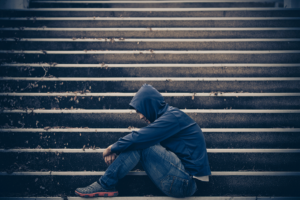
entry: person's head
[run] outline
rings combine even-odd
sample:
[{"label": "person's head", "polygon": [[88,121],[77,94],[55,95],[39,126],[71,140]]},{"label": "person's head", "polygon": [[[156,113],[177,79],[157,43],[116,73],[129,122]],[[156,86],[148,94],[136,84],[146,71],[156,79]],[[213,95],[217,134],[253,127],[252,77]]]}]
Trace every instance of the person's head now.
[{"label": "person's head", "polygon": [[135,109],[137,113],[138,114],[139,114],[140,119],[143,120],[149,124],[150,124],[150,122],[143,114],[139,112]]},{"label": "person's head", "polygon": [[146,122],[151,123],[155,121],[158,118],[167,110],[168,106],[168,105],[164,100],[163,96],[152,86],[148,84],[143,84],[142,86],[135,95],[132,99],[129,105],[130,107],[128,108],[133,109],[135,109],[139,115],[141,120],[142,119],[146,121]]}]

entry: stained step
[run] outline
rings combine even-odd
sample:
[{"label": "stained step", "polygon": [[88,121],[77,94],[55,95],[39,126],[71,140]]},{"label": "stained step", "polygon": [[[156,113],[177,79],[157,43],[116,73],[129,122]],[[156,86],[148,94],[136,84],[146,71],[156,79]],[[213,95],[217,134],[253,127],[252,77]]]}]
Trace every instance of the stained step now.
[{"label": "stained step", "polygon": [[106,28],[112,27],[125,28],[134,27],[138,28],[161,27],[227,27],[300,27],[300,17],[250,17],[249,18],[245,17],[213,17],[215,18],[209,17],[205,18],[201,17],[189,18],[191,17],[168,17],[156,17],[158,18],[150,17],[126,17],[86,17],[40,17],[24,18],[26,17],[14,18],[4,18],[0,18],[1,27],[53,27],[57,28],[62,27],[70,28],[75,27],[81,28],[108,27]]},{"label": "stained step", "polygon": [[60,28],[55,28],[41,27],[43,28],[25,27],[22,24],[22,27],[16,28],[0,28],[0,35],[3,37],[15,37],[34,38],[32,37],[41,38],[85,38],[83,37],[92,38],[166,38],[239,38],[300,38],[300,28],[292,27],[276,27],[270,27],[266,28],[264,27],[232,28],[234,27],[226,28],[178,28],[173,27],[167,28],[108,28],[68,28],[64,27]]},{"label": "stained step", "polygon": [[[0,123],[0,127],[7,127],[7,126],[27,128],[43,128],[49,126],[82,127],[95,128],[109,128],[138,127],[142,127],[146,125],[146,122],[142,122],[136,114],[129,114],[131,110],[80,110],[37,110],[30,114],[30,110],[3,110],[0,115],[3,120]],[[242,128],[246,127],[251,128],[274,128],[272,127],[283,128],[290,127],[299,128],[299,116],[300,118],[299,110],[231,110],[199,110],[193,113],[187,113],[201,128],[220,128],[224,127],[229,128]]]},{"label": "stained step", "polygon": [[[130,133],[133,129],[124,128],[117,129],[111,128],[105,129],[75,128],[77,129],[68,128],[64,128],[49,126],[51,127],[30,129],[22,128],[18,129],[14,128],[0,129],[0,148],[52,148],[81,148],[85,145],[86,149],[92,148],[94,147],[105,148],[112,144],[120,138]],[[278,148],[290,148],[295,149],[300,148],[300,138],[299,134],[300,130],[295,128],[264,128],[266,129],[246,128],[231,129],[225,128],[214,129],[208,128],[202,128],[206,143],[206,148]]]},{"label": "stained step", "polygon": [[0,49],[7,50],[39,50],[43,49],[48,50],[117,50],[150,50],[148,49],[157,50],[233,50],[300,50],[300,39],[209,39],[145,39],[141,38],[141,39],[136,38],[132,39],[124,38],[107,38],[103,39],[89,38],[85,39],[75,38],[63,39],[65,38],[14,38],[7,38],[0,42]]}]

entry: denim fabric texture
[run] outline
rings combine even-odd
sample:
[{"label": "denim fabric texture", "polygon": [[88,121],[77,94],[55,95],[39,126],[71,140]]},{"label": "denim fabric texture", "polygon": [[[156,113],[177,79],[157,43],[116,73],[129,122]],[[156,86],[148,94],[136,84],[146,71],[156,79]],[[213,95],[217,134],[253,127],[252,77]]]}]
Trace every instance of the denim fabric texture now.
[{"label": "denim fabric texture", "polygon": [[118,181],[122,178],[133,168],[140,162],[141,162],[144,169],[147,174],[154,184],[164,193],[168,196],[175,197],[185,197],[192,196],[195,192],[197,190],[197,186],[195,181],[185,170],[183,165],[178,157],[172,152],[167,150],[159,144],[158,144],[142,150],[137,150],[127,151],[120,154],[115,160],[108,168],[103,176],[99,180],[99,181],[103,188],[108,189],[115,187]]}]

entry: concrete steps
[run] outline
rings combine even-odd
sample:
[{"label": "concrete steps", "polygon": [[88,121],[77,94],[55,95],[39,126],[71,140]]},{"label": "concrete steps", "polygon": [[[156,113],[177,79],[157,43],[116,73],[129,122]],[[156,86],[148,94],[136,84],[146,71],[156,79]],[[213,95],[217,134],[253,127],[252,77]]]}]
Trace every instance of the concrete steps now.
[{"label": "concrete steps", "polygon": [[119,8],[31,8],[27,10],[19,11],[9,10],[5,10],[0,13],[0,17],[6,17],[10,16],[15,17],[95,17],[162,17],[300,17],[299,9],[287,8],[263,7],[244,7],[238,8],[234,7],[228,8],[207,8],[193,7],[185,8],[181,7],[165,8],[149,8],[151,7],[143,8],[126,8],[123,7]]},{"label": "concrete steps", "polygon": [[[0,79],[3,92],[71,92],[75,91],[84,92],[90,88],[92,92],[136,92],[145,81],[156,88],[161,92],[186,92],[199,93],[204,92],[208,93],[213,92],[252,92],[256,93],[265,92],[267,93],[272,92],[285,92],[283,93],[295,92],[299,93],[299,78],[290,77],[280,78],[275,77],[271,78],[241,77],[232,78],[228,80],[222,77],[206,78],[201,77],[192,79],[193,78],[186,78],[176,82],[176,78],[164,77],[154,79],[144,77],[138,78],[131,78],[131,80],[124,80],[130,78],[98,78],[93,81],[88,78],[83,78],[82,80],[65,78],[44,78],[40,80],[42,78],[4,77]],[[186,87],[182,87],[183,84]]]},{"label": "concrete steps", "polygon": [[233,2],[227,1],[228,2],[222,1],[217,2],[203,1],[204,2],[198,1],[159,1],[161,2],[155,1],[126,1],[128,2],[122,1],[109,1],[111,2],[103,1],[87,1],[89,2],[81,1],[31,1],[30,7],[33,8],[91,8],[89,7],[96,8],[169,8],[176,7],[185,8],[202,7],[206,8],[217,7],[283,7],[283,1],[270,1],[258,2],[260,1],[252,2],[244,2],[238,1],[240,2],[232,1]]},{"label": "concrete steps", "polygon": [[[47,171],[106,171],[107,166],[103,159],[99,149],[87,151],[89,152],[93,151],[99,153],[85,153],[82,149],[71,149],[76,151],[76,153],[68,153],[60,152],[68,149],[52,149],[53,152],[47,152],[47,149],[33,149],[36,150],[43,150],[42,152],[38,153],[25,152],[29,149],[12,149],[19,152],[12,153],[8,152],[11,150],[3,150],[0,156],[1,159],[7,162],[0,164],[0,171],[10,173],[14,172]],[[279,149],[279,152],[264,152],[267,150],[255,149],[250,149],[248,153],[244,153],[247,152],[243,147],[244,152],[239,149],[229,149],[235,152],[226,153],[226,149],[211,149],[214,151],[220,151],[218,152],[211,152],[210,149],[207,149],[212,172],[213,171],[237,171],[241,170],[248,171],[279,171],[283,172],[290,171],[298,171],[300,153],[292,149],[284,150]],[[140,164],[131,171],[141,170],[139,171],[145,171]],[[258,150],[258,153],[250,151],[254,150]],[[278,163],[282,163],[279,167]]]},{"label": "concrete steps", "polygon": [[[131,110],[32,110],[4,110],[0,115],[3,119],[0,124],[3,127],[7,125],[12,127],[39,128],[50,126],[81,127],[98,128],[122,128],[131,126],[132,127],[142,127],[146,125],[146,123],[140,121],[134,114],[130,114]],[[225,127],[232,128],[242,128],[246,127],[251,128],[271,128],[276,127],[280,128],[289,127],[299,128],[300,126],[299,122],[300,112],[299,110],[265,110],[261,109],[257,110],[226,110],[182,110],[184,111],[203,128],[221,128]]]},{"label": "concrete steps", "polygon": [[[107,109],[127,109],[132,97],[116,96],[101,96],[101,94],[95,93],[82,94],[58,93],[1,93],[0,100],[2,107],[12,109],[55,109],[64,108],[71,109],[71,107],[75,109],[96,109],[100,108]],[[163,93],[164,99],[172,105],[178,108],[185,109],[198,109],[200,104],[202,109],[300,109],[300,107],[298,103],[300,99],[300,93],[288,93],[284,94],[278,93],[282,96],[266,96],[270,93],[242,93],[244,95],[250,95],[248,96],[233,96],[236,95],[240,95],[241,93],[231,93],[231,96],[224,96],[214,97],[215,94],[203,93],[208,96],[197,96],[197,92],[193,98],[193,94],[189,94],[189,96],[165,96],[164,94],[172,95],[172,93]],[[260,96],[250,96],[253,94],[262,95]],[[113,103],[118,101],[118,104]]]},{"label": "concrete steps", "polygon": [[96,27],[127,27],[125,28],[134,27],[144,28],[153,27],[300,27],[300,17],[247,17],[239,18],[241,17],[206,17],[208,18],[200,17],[193,18],[189,17],[156,17],[158,18],[150,17],[120,17],[56,17],[36,17],[28,18],[24,17],[16,18],[11,17],[7,18],[0,18],[2,27],[65,27],[93,28]]},{"label": "concrete steps", "polygon": [[[300,64],[295,63],[291,64],[284,63],[280,64],[252,63],[246,63],[230,64],[226,63],[202,64],[189,64],[185,63],[181,64],[150,63],[144,64],[109,64],[105,63],[93,64],[68,64],[46,63],[20,63],[14,64],[3,63],[0,67],[0,72],[3,77],[40,77],[44,76],[47,70],[46,76],[51,75],[55,77],[95,77],[95,73],[99,77],[299,77],[300,69]],[[157,73],[158,69],[160,73]]]},{"label": "concrete steps", "polygon": [[[210,181],[208,184],[198,181],[197,182],[198,187],[203,189],[196,192],[194,196],[208,196],[213,194],[215,196],[221,196],[228,193],[230,190],[230,194],[235,194],[240,196],[244,195],[249,196],[253,195],[253,193],[258,194],[261,196],[270,196],[274,195],[279,196],[294,196],[299,195],[296,187],[298,180],[298,178],[294,176],[275,176],[270,175],[260,176],[234,175],[232,176],[211,176]],[[7,196],[16,197],[24,196],[24,194],[35,196],[73,196],[74,190],[78,187],[84,187],[99,179],[100,173],[93,175],[87,175],[89,176],[81,175],[59,175],[45,176],[31,175],[28,176],[24,175],[1,176],[2,181],[9,183],[3,186],[3,195]],[[147,195],[160,196],[164,196],[164,194],[156,188],[156,187],[147,176],[137,176],[133,175],[131,176],[127,176],[120,181],[120,186],[117,188],[119,192],[120,196],[142,196]],[[14,187],[20,188],[17,191],[12,188]],[[241,185],[240,183],[246,183]]]},{"label": "concrete steps", "polygon": [[[128,104],[142,84],[149,83],[161,92],[167,103],[184,111],[198,123],[204,133],[212,175],[208,184],[197,180],[198,190],[194,196],[188,199],[234,200],[273,199],[299,199],[298,185],[299,181],[300,131],[299,123],[300,115],[300,70],[300,41],[300,9],[285,9],[282,0],[247,1],[231,0],[206,1],[202,0],[174,1],[53,1],[31,1],[29,10],[6,10],[0,13],[0,106],[0,159],[5,161],[0,164],[0,179],[5,185],[1,187],[0,200],[8,198],[12,200],[33,197],[38,200],[59,198],[77,200],[73,191],[78,187],[87,186],[103,175],[107,167],[102,158],[103,149],[137,128],[146,126],[132,110],[128,110]],[[152,200],[169,200],[147,177],[141,166],[137,165],[118,185],[120,197],[115,199]]]},{"label": "concrete steps", "polygon": [[68,28],[28,27],[22,27],[24,26],[16,28],[10,27],[0,28],[0,34],[6,38],[16,37],[27,38],[50,38],[54,37],[71,39],[72,38],[100,38],[118,38],[187,38],[299,38],[300,32],[300,27],[249,27],[235,28],[231,27],[215,28],[194,28],[187,27],[183,28],[182,27],[158,28],[112,28]]},{"label": "concrete steps", "polygon": [[133,50],[128,51],[126,50],[118,51],[90,50],[68,51],[26,51],[20,51],[0,50],[0,59],[5,62],[12,62],[12,61],[25,63],[31,62],[35,63],[42,62],[52,63],[51,62],[70,64],[68,63],[81,64],[85,63],[90,64],[108,63],[117,64],[127,64],[132,63],[136,64],[141,63],[170,63],[174,62],[179,63],[255,63],[300,63],[300,50],[289,50],[267,51],[268,50],[260,51],[217,51],[219,50],[211,51],[192,51],[194,50],[187,51],[183,51],[139,50],[141,51]]},{"label": "concrete steps", "polygon": [[[34,150],[39,146],[44,149],[77,148],[81,148],[85,145],[87,152],[89,148],[105,148],[115,141],[131,132],[131,129],[125,128],[116,129],[112,128],[105,129],[101,128],[70,128],[62,127],[34,128],[30,129],[26,128],[8,128],[1,129],[0,136],[0,148],[5,149],[15,149],[17,148],[26,149],[30,148]],[[232,129],[224,128],[202,128],[206,141],[207,148],[216,148],[223,149],[229,148],[233,150],[245,148],[251,149],[251,148],[264,150],[264,148],[272,150],[273,149],[285,149],[290,148],[299,150],[300,144],[299,128],[236,128]]]},{"label": "concrete steps", "polygon": [[75,38],[71,39],[59,38],[19,38],[9,38],[4,41],[0,41],[0,49],[7,50],[34,50],[38,49],[53,50],[75,50],[73,49],[82,50],[98,49],[113,50],[150,50],[148,49],[157,50],[187,50],[185,49],[194,50],[225,50],[223,49],[232,50],[300,50],[300,39],[296,38],[288,39],[210,39],[212,40],[204,39],[141,39],[135,38],[131,39],[119,38],[112,38],[98,39],[94,38],[86,39]]}]

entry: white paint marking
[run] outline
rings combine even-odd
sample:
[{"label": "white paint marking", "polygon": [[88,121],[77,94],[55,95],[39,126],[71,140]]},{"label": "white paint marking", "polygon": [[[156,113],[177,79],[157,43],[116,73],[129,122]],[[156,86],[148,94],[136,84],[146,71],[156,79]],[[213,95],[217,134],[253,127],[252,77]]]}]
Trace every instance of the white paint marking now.
[{"label": "white paint marking", "polygon": [[210,63],[204,64],[187,64],[189,63],[183,64],[172,63],[166,64],[163,63],[159,64],[105,64],[104,65],[100,64],[58,64],[52,65],[48,63],[1,63],[0,67],[41,67],[70,68],[99,68],[103,67],[114,68],[134,68],[141,67],[145,68],[147,67],[151,68],[156,67],[156,68],[167,67],[182,67],[235,67],[300,67],[300,63],[295,63],[291,64],[287,63],[278,64],[276,63],[272,64],[258,63],[243,63],[239,64],[233,63],[226,63],[224,64],[220,63],[208,64]]},{"label": "white paint marking", "polygon": [[295,31],[300,30],[300,28],[286,27],[283,28],[279,27],[276,28],[272,27],[258,27],[252,28],[254,27],[240,28],[189,28],[178,28],[180,27],[172,28],[154,28],[156,27],[149,29],[151,28],[78,28],[52,28],[44,27],[40,28],[32,27],[20,27],[18,28],[0,28],[0,30],[7,31],[78,31],[122,31],[120,32],[129,31]]},{"label": "white paint marking", "polygon": [[11,21],[65,21],[257,21],[261,21],[266,20],[264,21],[283,20],[300,20],[300,17],[27,17],[2,17],[0,20]]},{"label": "white paint marking", "polygon": [[[46,176],[50,175],[63,176],[93,176],[104,175],[105,171],[49,171],[47,172],[14,172],[10,174],[6,172],[0,172],[0,176],[23,176],[21,175],[28,176]],[[260,172],[254,171],[213,171],[211,175],[212,176],[300,176],[300,172],[279,171],[258,171]],[[127,174],[128,175],[141,175],[143,176],[148,175],[143,171],[136,172],[132,171]]]},{"label": "white paint marking", "polygon": [[[189,11],[187,12],[200,11],[205,11],[203,12],[212,11],[263,11],[290,11],[299,10],[299,8],[286,8],[266,7],[244,7],[238,8],[240,7],[234,8],[229,7],[215,8],[214,7],[208,8],[197,8],[191,7],[193,8],[31,8],[23,10],[21,11],[74,11],[80,12],[91,11],[122,11],[145,12],[149,11],[156,12],[175,12],[173,11],[180,12],[184,12]],[[19,9],[15,9],[13,10],[17,10]]]},{"label": "white paint marking", "polygon": [[[300,93],[233,93],[227,92],[229,93],[223,92],[213,92],[211,93],[159,93],[163,95],[161,96],[168,97],[193,97],[191,96],[200,97],[277,97],[296,96],[300,96]],[[0,96],[27,96],[42,97],[59,96],[63,97],[69,96],[73,97],[74,96],[95,97],[131,97],[135,96],[136,93],[84,93],[68,92],[66,93],[0,93]]]},{"label": "white paint marking", "polygon": [[[300,41],[300,39],[298,38],[294,38],[270,39],[266,38],[262,39],[258,38],[246,39],[238,39],[240,38],[234,39],[180,39],[182,38],[176,39],[167,39],[169,38],[161,39],[155,39],[139,38],[141,39],[133,38],[135,39],[129,38],[114,38],[114,42],[296,42]],[[108,38],[88,38],[84,39],[78,38],[16,38],[18,39],[12,38],[2,38],[2,41],[23,42],[27,41],[32,42],[108,42],[108,43],[112,41]]]},{"label": "white paint marking", "polygon": [[184,77],[180,78],[176,77],[126,77],[125,78],[121,77],[105,77],[101,78],[89,77],[50,77],[52,78],[44,77],[0,77],[0,81],[111,81],[115,82],[122,81],[164,81],[168,82],[177,81],[299,81],[300,77]]},{"label": "white paint marking", "polygon": [[[83,149],[0,149],[0,153],[36,153],[40,152],[59,153],[101,153],[105,151],[105,149],[94,149],[96,150],[90,149],[85,149],[83,152]],[[300,149],[207,149],[208,154],[209,153],[300,153]]]},{"label": "white paint marking", "polygon": [[[57,133],[74,132],[78,133],[85,132],[109,132],[113,133],[120,132],[131,132],[134,130],[138,132],[139,128],[134,128],[130,129],[126,128],[53,128],[49,127],[49,129],[39,128],[16,128],[4,129],[0,129],[0,132],[22,132],[26,133],[30,132],[34,133],[41,132],[53,132]],[[287,133],[291,132],[300,133],[300,128],[201,128],[202,132],[206,133],[207,132],[226,132],[230,133],[235,132],[241,133],[246,132],[279,132],[283,133],[285,132]]]},{"label": "white paint marking", "polygon": [[182,54],[211,54],[209,55],[216,54],[294,54],[292,53],[299,54],[300,50],[251,50],[253,51],[245,50],[230,50],[226,51],[222,50],[213,50],[209,51],[203,50],[186,50],[184,51],[180,50],[176,51],[168,50],[151,50],[153,51],[145,50],[134,50],[136,51],[128,50],[112,50],[106,51],[102,50],[70,51],[66,51],[40,50],[0,50],[0,53],[13,54],[67,54],[73,54],[71,55],[78,54],[175,54],[173,55]]},{"label": "white paint marking", "polygon": [[[60,109],[56,110],[44,109],[38,109],[18,110],[20,109],[6,110],[5,109],[0,112],[5,113],[27,113],[27,114],[31,113],[46,114],[59,114],[63,113],[78,114],[92,114],[92,113],[96,114],[100,114],[104,113],[109,114],[125,114],[136,113],[136,111],[135,110],[125,109],[114,109],[110,110],[100,109]],[[281,113],[300,113],[300,109],[180,109],[182,112],[187,113],[269,113],[267,114],[274,113],[278,114]]]},{"label": "white paint marking", "polygon": [[[269,197],[252,197],[248,196],[246,197],[242,197],[234,196],[236,197],[228,196],[223,196],[225,197],[219,196],[199,196],[195,197],[186,197],[183,199],[188,200],[299,200],[300,198],[300,197],[273,197],[275,196]],[[158,196],[154,197],[133,197],[129,196],[131,197],[113,197],[114,200],[174,200],[174,198],[172,197],[165,197],[167,196],[162,197]],[[0,200],[62,200],[62,198],[60,197],[0,197]],[[82,197],[66,197],[70,200],[82,200]],[[105,197],[93,197],[93,200],[101,200],[106,199]]]},{"label": "white paint marking", "polygon": [[[261,0],[183,0],[149,0],[144,0],[134,1],[126,0],[116,0],[100,1],[102,0],[96,1],[87,1],[89,0],[83,1],[65,1],[61,0],[51,1],[40,1],[36,0],[31,2],[38,3],[188,3],[205,3],[203,2],[209,3],[213,2],[215,3],[224,2],[228,3],[229,2],[237,3],[238,2],[261,2]],[[283,1],[277,0],[265,0],[262,2],[281,2]]]}]

